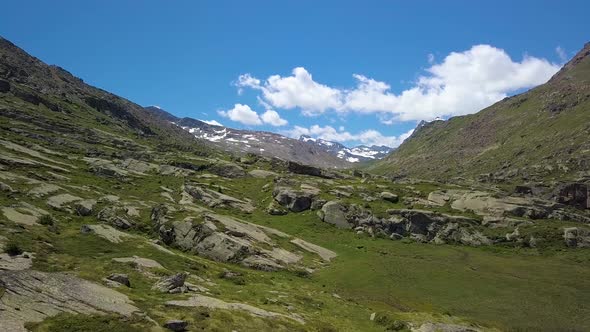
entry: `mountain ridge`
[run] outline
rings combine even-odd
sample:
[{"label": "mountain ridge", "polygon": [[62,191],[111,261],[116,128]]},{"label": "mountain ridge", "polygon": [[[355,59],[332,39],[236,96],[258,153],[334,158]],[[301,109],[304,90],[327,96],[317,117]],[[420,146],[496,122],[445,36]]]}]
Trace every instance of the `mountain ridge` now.
[{"label": "mountain ridge", "polygon": [[590,114],[588,110],[590,103],[590,44],[586,44],[571,60],[546,83],[521,94],[509,97],[474,114],[454,117],[447,120],[424,123],[397,149],[387,157],[371,165],[367,169],[383,174],[395,176],[416,176],[428,179],[449,180],[455,178],[468,178],[496,182],[532,182],[555,181],[588,177],[587,171],[590,164],[590,143],[587,139],[590,129]]}]

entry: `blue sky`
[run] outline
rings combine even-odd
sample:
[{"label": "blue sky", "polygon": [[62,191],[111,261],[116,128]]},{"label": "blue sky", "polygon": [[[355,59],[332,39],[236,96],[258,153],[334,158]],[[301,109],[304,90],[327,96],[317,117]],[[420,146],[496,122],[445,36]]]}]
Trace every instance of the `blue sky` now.
[{"label": "blue sky", "polygon": [[590,40],[589,2],[582,1],[351,1],[12,1],[3,3],[0,34],[47,63],[60,65],[87,82],[127,98],[142,105],[158,105],[176,115],[216,121],[231,127],[274,131],[294,136],[305,134],[341,141],[350,145],[359,143],[397,145],[419,121],[472,113],[502,98],[546,81],[563,62]]}]

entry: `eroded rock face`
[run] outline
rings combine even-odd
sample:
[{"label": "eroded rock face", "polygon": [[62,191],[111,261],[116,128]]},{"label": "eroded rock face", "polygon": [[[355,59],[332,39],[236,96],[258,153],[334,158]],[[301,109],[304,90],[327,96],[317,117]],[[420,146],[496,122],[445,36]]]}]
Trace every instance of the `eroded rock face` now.
[{"label": "eroded rock face", "polygon": [[158,207],[153,209],[152,218],[155,228],[158,232],[162,241],[167,244],[192,253],[221,262],[231,262],[258,269],[267,270],[277,270],[286,268],[288,265],[297,263],[302,257],[280,248],[266,249],[267,245],[276,246],[269,234],[281,237],[289,237],[285,234],[267,227],[260,226],[233,218],[208,212],[204,213],[198,218],[188,217],[181,221],[168,221],[163,209]]},{"label": "eroded rock face", "polygon": [[249,201],[241,200],[225,194],[194,184],[186,184],[184,187],[184,191],[191,195],[195,199],[201,201],[210,207],[224,207],[233,208],[247,213],[251,213],[256,209]]},{"label": "eroded rock face", "polygon": [[111,225],[117,228],[122,229],[128,229],[134,226],[134,222],[126,218],[125,216],[127,212],[125,208],[117,207],[105,207],[98,213],[97,218],[100,221]]},{"label": "eroded rock face", "polygon": [[402,209],[392,209],[388,211],[390,218],[376,218],[370,211],[356,205],[346,205],[338,201],[332,201],[325,204],[318,213],[319,218],[340,228],[353,228],[359,234],[365,233],[371,236],[387,237],[395,240],[407,237],[419,242],[430,242],[440,244],[449,242],[475,246],[492,244],[494,242],[473,227],[479,225],[479,221],[467,217],[447,215],[424,210]]},{"label": "eroded rock face", "polygon": [[151,289],[157,290],[163,293],[182,293],[186,291],[186,287],[184,285],[186,279],[188,275],[185,271],[171,276],[161,278]]},{"label": "eroded rock face", "polygon": [[140,311],[132,303],[127,296],[109,288],[63,273],[49,273],[31,270],[23,270],[21,271],[0,271],[0,284],[5,290],[1,296],[0,307],[0,326],[3,331],[10,331],[23,332],[27,331],[24,326],[25,322],[39,322],[49,317],[65,312],[93,315],[105,313],[115,313],[129,317],[134,312]]},{"label": "eroded rock face", "polygon": [[574,183],[565,185],[558,189],[558,192],[556,196],[556,202],[572,206],[579,209],[590,209],[590,186],[586,184],[582,183]]}]

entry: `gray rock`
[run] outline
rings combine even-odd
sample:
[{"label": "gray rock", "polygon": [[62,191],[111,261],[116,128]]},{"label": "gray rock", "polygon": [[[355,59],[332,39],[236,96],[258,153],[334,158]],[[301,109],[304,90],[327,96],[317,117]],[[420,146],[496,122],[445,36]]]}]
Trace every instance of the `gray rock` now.
[{"label": "gray rock", "polygon": [[77,214],[81,216],[88,216],[92,214],[93,213],[93,209],[96,204],[96,200],[88,199],[74,203],[74,208]]},{"label": "gray rock", "polygon": [[264,170],[257,169],[250,171],[248,174],[256,178],[260,178],[275,177],[279,175],[275,172]]},{"label": "gray rock", "polygon": [[590,209],[590,186],[584,183],[572,183],[561,186],[558,190],[556,197],[556,202],[572,206],[579,209]]},{"label": "gray rock", "polygon": [[126,274],[120,274],[116,273],[108,276],[107,279],[118,283],[124,285],[128,287],[131,287],[130,281],[128,275]]},{"label": "gray rock", "polygon": [[318,211],[318,215],[322,221],[332,224],[340,228],[352,228],[352,224],[348,222],[346,215],[347,209],[338,201],[330,201],[323,205],[320,211]]},{"label": "gray rock", "polygon": [[577,227],[568,227],[564,229],[564,235],[563,235],[565,242],[566,246],[574,248],[583,248],[590,247],[590,232],[589,230]]},{"label": "gray rock", "polygon": [[235,164],[231,163],[216,163],[207,169],[212,173],[223,177],[232,178],[237,178],[246,176],[245,170],[241,167]]},{"label": "gray rock", "polygon": [[25,322],[40,322],[48,318],[64,312],[72,312],[80,314],[93,315],[105,313],[116,313],[126,316],[130,316],[134,313],[140,311],[132,303],[127,296],[109,288],[78,278],[70,274],[62,273],[49,273],[32,270],[24,270],[20,271],[0,271],[0,283],[4,289],[0,303],[0,331],[26,331]]},{"label": "gray rock", "polygon": [[220,192],[205,188],[201,186],[193,184],[187,184],[184,189],[189,195],[213,208],[218,207],[227,207],[236,209],[246,213],[252,213],[255,209],[251,202],[243,200],[224,194]]},{"label": "gray rock", "polygon": [[168,329],[175,332],[180,332],[185,331],[188,326],[188,322],[187,322],[183,320],[168,320],[163,326]]},{"label": "gray rock", "polygon": [[134,226],[134,222],[131,221],[124,217],[122,217],[126,215],[126,211],[124,208],[116,207],[107,207],[98,212],[97,218],[98,220],[111,225],[117,228],[122,229],[128,229]]},{"label": "gray rock", "polygon": [[311,207],[312,199],[313,195],[309,192],[301,191],[297,191],[287,187],[277,187],[273,192],[273,196],[275,200],[281,205],[285,207],[294,212],[299,212],[307,210]]},{"label": "gray rock", "polygon": [[184,287],[185,280],[188,275],[185,271],[171,276],[161,278],[151,289],[159,291],[163,293],[181,293],[186,291],[186,287]]},{"label": "gray rock", "polygon": [[380,193],[379,197],[384,200],[393,203],[397,203],[399,200],[399,196],[390,192],[383,192],[381,193]]},{"label": "gray rock", "polygon": [[326,200],[322,199],[314,199],[312,202],[311,206],[311,210],[318,210],[322,208],[327,202]]}]

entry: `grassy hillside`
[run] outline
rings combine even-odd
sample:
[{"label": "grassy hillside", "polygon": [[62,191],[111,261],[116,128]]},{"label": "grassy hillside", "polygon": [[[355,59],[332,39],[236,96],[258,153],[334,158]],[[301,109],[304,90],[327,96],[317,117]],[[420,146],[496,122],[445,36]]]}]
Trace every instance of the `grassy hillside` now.
[{"label": "grassy hillside", "polygon": [[370,166],[370,170],[383,174],[394,175],[405,175],[422,178],[439,179],[449,179],[455,177],[465,177],[495,180],[501,182],[546,181],[587,177],[590,166],[590,53],[589,43],[570,62],[547,83],[525,93],[505,99],[475,114],[451,118],[447,121],[436,121],[424,124],[405,142],[387,158]]}]

